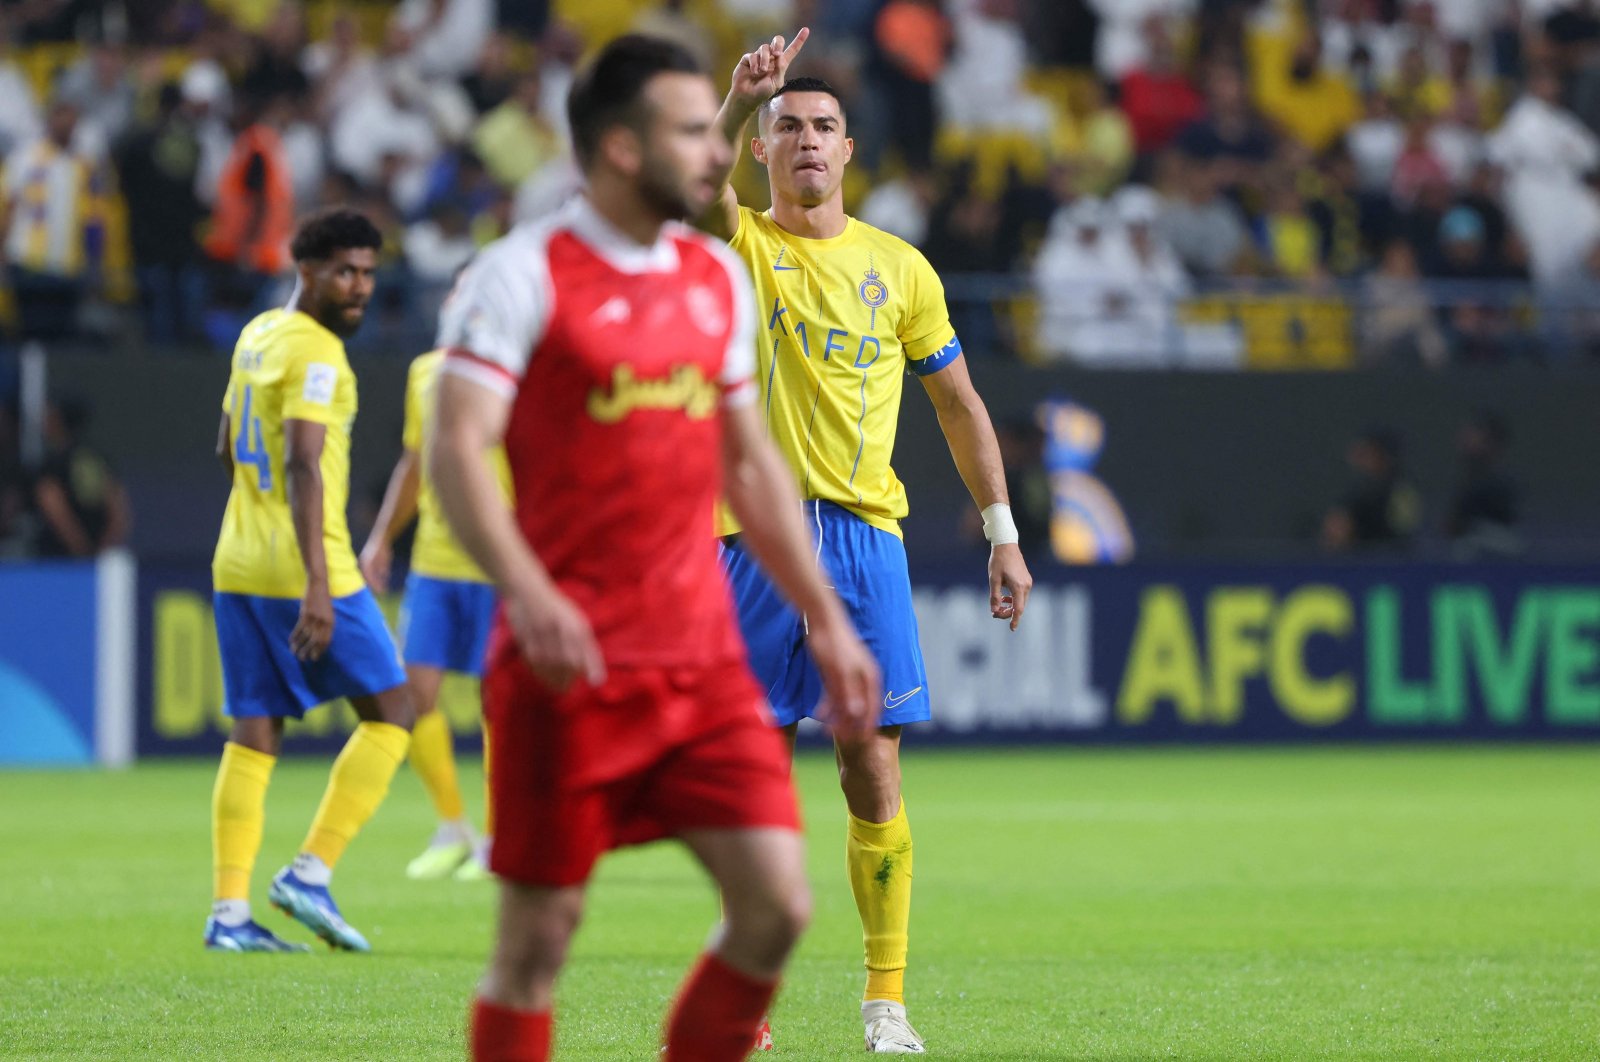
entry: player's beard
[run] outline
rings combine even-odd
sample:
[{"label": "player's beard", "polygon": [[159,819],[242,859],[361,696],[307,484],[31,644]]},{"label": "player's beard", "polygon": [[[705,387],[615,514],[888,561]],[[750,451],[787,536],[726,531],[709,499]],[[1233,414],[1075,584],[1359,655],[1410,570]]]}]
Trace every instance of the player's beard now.
[{"label": "player's beard", "polygon": [[350,303],[328,300],[320,304],[317,319],[330,331],[342,339],[355,335],[364,319],[365,306],[363,306],[361,315],[352,321],[347,315],[347,310],[353,307]]},{"label": "player's beard", "polygon": [[647,206],[665,220],[683,221],[698,213],[686,187],[689,182],[681,178],[674,182],[670,175],[670,167],[647,158],[640,174],[638,189],[641,198]]}]

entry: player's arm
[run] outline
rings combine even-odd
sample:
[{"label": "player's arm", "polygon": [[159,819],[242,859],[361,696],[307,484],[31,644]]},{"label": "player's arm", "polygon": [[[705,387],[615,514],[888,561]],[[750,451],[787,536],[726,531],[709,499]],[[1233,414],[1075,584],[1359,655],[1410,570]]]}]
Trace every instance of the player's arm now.
[{"label": "player's arm", "polygon": [[35,507],[56,536],[64,545],[72,557],[87,557],[94,554],[95,546],[72,507],[70,498],[64,485],[53,475],[45,475],[38,480],[34,488],[34,499]]},{"label": "player's arm", "polygon": [[334,616],[323,537],[324,491],[321,469],[321,459],[327,428],[321,423],[291,418],[284,421],[284,468],[285,492],[307,581],[298,620],[290,636],[290,648],[301,660],[314,661],[320,658],[332,639]]},{"label": "player's arm", "polygon": [[964,358],[956,357],[935,371],[919,376],[930,398],[958,470],[976,505],[984,514],[984,531],[992,547],[988,570],[991,593],[991,615],[1009,620],[1012,631],[1019,625],[1033,581],[1017,543],[1017,532],[1010,513],[1009,500],[999,447],[986,406],[973,385]]},{"label": "player's arm", "polygon": [[359,559],[362,575],[373,589],[380,592],[388,588],[392,557],[393,543],[416,517],[421,479],[421,458],[416,450],[405,448],[402,452],[390,476],[379,512]]},{"label": "player's arm", "polygon": [[491,580],[504,600],[507,620],[534,674],[559,691],[581,677],[595,685],[604,681],[605,670],[598,644],[584,614],[560,591],[519,530],[505,501],[489,457],[490,449],[501,441],[510,412],[511,398],[463,376],[447,371],[439,379],[433,432],[426,444],[427,467],[446,518],[461,545]]},{"label": "player's arm", "polygon": [[816,562],[813,543],[795,501],[800,491],[778,452],[767,437],[752,404],[724,408],[723,461],[726,499],[742,528],[743,542],[789,601],[806,616],[808,645],[827,690],[831,726],[845,734],[866,732],[876,726],[880,709],[880,676],[874,659],[859,639],[837,595],[825,585]]},{"label": "player's arm", "polygon": [[708,210],[695,224],[704,231],[723,240],[731,240],[738,228],[738,199],[729,179],[745,147],[745,131],[751,117],[784,84],[789,67],[809,36],[809,29],[802,27],[787,45],[781,34],[741,57],[733,74],[730,90],[718,114],[717,127],[732,150],[729,163],[720,175],[721,193]]}]

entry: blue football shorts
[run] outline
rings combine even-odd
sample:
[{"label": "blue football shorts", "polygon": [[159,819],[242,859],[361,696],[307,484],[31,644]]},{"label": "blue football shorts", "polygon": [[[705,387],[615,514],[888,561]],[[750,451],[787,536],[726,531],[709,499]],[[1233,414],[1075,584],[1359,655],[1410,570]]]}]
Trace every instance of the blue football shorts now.
[{"label": "blue football shorts", "polygon": [[[804,504],[817,542],[819,563],[882,671],[884,695],[881,725],[889,726],[930,720],[931,708],[904,546],[899,537],[875,527],[834,503],[812,500]],[[788,604],[735,535],[724,541],[720,551],[755,676],[766,691],[776,722],[783,727],[815,714],[824,693],[820,676],[806,649],[804,618]]]},{"label": "blue football shorts", "polygon": [[403,660],[408,665],[429,667],[481,677],[486,649],[497,601],[493,586],[480,582],[440,579],[411,572],[407,579],[399,623],[399,639]]},{"label": "blue football shorts", "polygon": [[331,643],[319,661],[300,661],[290,649],[290,635],[298,621],[301,600],[219,592],[214,594],[214,611],[223,671],[226,715],[236,717],[302,718],[306,710],[335,699],[373,695],[406,684],[406,675],[376,599],[366,588],[334,601],[335,619]]}]

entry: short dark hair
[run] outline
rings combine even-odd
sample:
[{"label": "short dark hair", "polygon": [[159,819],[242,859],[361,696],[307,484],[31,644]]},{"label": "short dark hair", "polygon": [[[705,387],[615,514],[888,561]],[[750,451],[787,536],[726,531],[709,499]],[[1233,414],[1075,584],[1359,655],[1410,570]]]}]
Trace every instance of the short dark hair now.
[{"label": "short dark hair", "polygon": [[782,95],[794,92],[809,92],[822,93],[833,97],[838,105],[841,118],[846,116],[845,103],[837,90],[822,78],[806,76],[788,79],[773,95],[765,107]]},{"label": "short dark hair", "polygon": [[325,261],[338,251],[359,248],[378,250],[383,246],[383,235],[374,223],[364,214],[347,208],[335,207],[313,214],[302,221],[291,243],[291,254],[295,262]]},{"label": "short dark hair", "polygon": [[640,104],[645,86],[655,76],[665,73],[704,74],[693,53],[673,42],[639,34],[629,34],[611,41],[575,79],[567,99],[567,112],[575,156],[581,166],[587,166],[593,157],[603,133],[613,125],[638,122]]}]

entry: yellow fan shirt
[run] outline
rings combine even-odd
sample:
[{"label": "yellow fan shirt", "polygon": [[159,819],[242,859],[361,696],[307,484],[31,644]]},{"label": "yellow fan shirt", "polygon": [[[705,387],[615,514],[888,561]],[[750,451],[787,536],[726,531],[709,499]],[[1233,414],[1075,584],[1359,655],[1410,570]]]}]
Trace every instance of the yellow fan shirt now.
[{"label": "yellow fan shirt", "polygon": [[[805,498],[834,502],[876,527],[900,535],[899,522],[908,512],[907,493],[891,467],[905,373],[928,375],[946,367],[961,356],[938,276],[918,250],[896,237],[849,217],[840,236],[812,240],[787,233],[766,213],[743,208],[730,247],[748,264],[756,292],[759,408],[771,437],[786,459]],[[718,535],[738,530],[729,512],[718,514]]]},{"label": "yellow fan shirt", "polygon": [[[448,526],[429,475],[424,465],[419,484],[417,526],[412,552],[411,569],[419,575],[449,581],[489,582],[487,578],[458,542]],[[410,367],[406,389],[403,446],[414,453],[422,454],[433,421],[436,388],[445,352],[437,350],[415,358]],[[492,450],[491,460],[505,501],[509,507],[513,498],[510,472],[502,446]]]},{"label": "yellow fan shirt", "polygon": [[285,491],[284,462],[285,422],[295,420],[321,424],[327,429],[320,459],[323,493],[323,537],[331,594],[337,599],[360,591],[365,586],[351,544],[346,516],[349,482],[351,429],[357,412],[357,385],[341,340],[306,313],[274,309],[253,319],[243,330],[235,350],[223,407],[228,414],[233,464],[233,483],[213,561],[214,588],[220,592],[283,598],[304,597],[306,576]]}]

